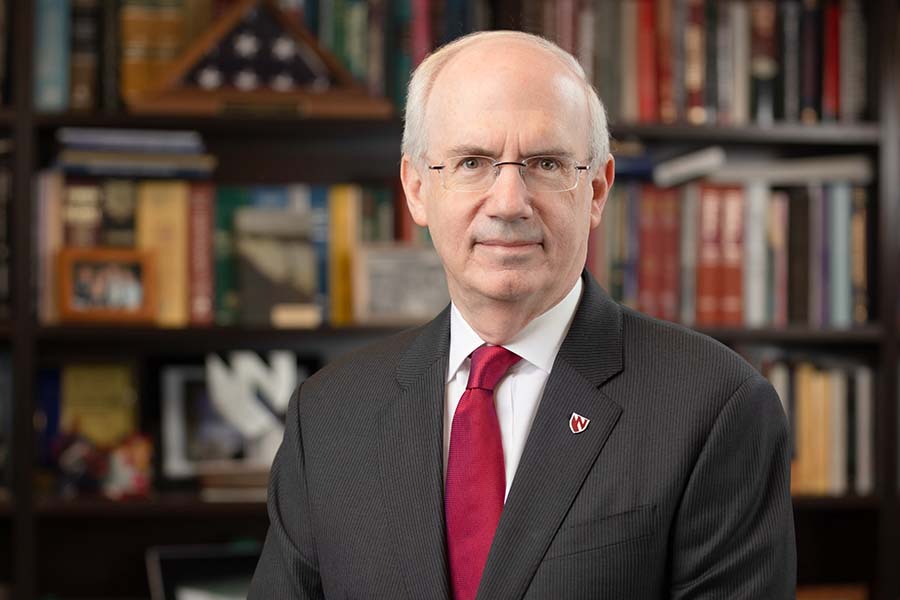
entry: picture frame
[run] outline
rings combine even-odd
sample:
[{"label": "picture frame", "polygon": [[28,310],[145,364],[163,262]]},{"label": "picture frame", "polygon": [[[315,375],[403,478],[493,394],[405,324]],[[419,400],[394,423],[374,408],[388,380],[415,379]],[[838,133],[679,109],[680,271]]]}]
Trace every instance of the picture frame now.
[{"label": "picture frame", "polygon": [[360,325],[375,326],[407,326],[425,323],[437,315],[450,301],[444,269],[437,252],[433,248],[394,243],[359,244],[353,257],[353,299],[354,321]]},{"label": "picture frame", "polygon": [[154,255],[150,252],[124,248],[63,248],[58,255],[58,281],[60,318],[63,323],[151,324],[156,320],[157,304],[156,274]]}]

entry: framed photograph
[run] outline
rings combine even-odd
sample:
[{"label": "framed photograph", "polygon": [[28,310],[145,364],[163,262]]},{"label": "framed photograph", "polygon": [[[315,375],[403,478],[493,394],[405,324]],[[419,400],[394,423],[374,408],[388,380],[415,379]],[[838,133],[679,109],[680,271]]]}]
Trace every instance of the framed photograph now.
[{"label": "framed photograph", "polygon": [[60,315],[63,322],[89,322],[154,323],[156,316],[156,293],[154,261],[151,253],[132,249],[112,248],[65,248],[60,251],[58,265]]},{"label": "framed photograph", "polygon": [[450,301],[444,270],[436,251],[432,248],[389,243],[359,245],[353,261],[354,319],[358,324],[397,326],[424,323],[436,316]]}]

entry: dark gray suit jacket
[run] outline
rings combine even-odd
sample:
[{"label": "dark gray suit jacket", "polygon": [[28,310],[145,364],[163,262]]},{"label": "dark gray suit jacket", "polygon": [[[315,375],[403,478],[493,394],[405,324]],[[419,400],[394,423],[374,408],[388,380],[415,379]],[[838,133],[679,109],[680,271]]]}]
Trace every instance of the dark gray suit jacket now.
[{"label": "dark gray suit jacket", "polygon": [[[587,274],[583,296],[550,375],[499,523],[479,589],[479,600],[716,598],[781,600],[794,597],[796,559],[789,483],[790,443],[785,416],[774,389],[735,353],[709,338],[679,326],[652,319],[615,304]],[[268,505],[270,527],[249,597],[253,600],[325,598],[447,599],[448,595],[443,509],[442,428],[449,343],[449,308],[427,325],[393,337],[327,366],[303,384],[290,402],[284,440],[272,467]],[[592,420],[584,432],[573,435],[568,424],[573,411]]]}]

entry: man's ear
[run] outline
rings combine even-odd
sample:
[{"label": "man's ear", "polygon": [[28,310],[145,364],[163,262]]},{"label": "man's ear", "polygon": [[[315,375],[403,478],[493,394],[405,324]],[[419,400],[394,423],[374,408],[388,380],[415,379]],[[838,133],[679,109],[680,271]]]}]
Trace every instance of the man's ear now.
[{"label": "man's ear", "polygon": [[427,218],[423,196],[423,180],[422,175],[415,163],[408,155],[404,154],[401,160],[401,167],[400,171],[401,181],[407,204],[409,210],[414,222],[421,227],[427,227]]},{"label": "man's ear", "polygon": [[591,211],[590,224],[591,222],[591,230],[600,225],[602,213],[609,195],[610,190],[613,184],[615,176],[615,167],[613,155],[609,154],[604,165],[600,167],[591,182],[592,188]]}]

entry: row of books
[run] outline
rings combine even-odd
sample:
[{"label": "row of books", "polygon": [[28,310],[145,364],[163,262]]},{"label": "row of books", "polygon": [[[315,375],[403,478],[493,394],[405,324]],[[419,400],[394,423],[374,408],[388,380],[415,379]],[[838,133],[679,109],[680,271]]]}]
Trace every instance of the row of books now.
[{"label": "row of books", "polygon": [[779,394],[791,424],[793,444],[791,491],[795,495],[843,496],[848,494],[867,495],[874,493],[874,451],[875,385],[872,367],[842,359],[778,355],[777,350],[773,355],[760,359],[761,370]]},{"label": "row of books", "polygon": [[59,321],[64,279],[58,259],[63,248],[135,248],[154,252],[157,271],[155,295],[159,300],[155,323],[167,327],[247,324],[289,327],[315,327],[325,322],[338,326],[354,323],[352,259],[358,243],[394,242],[395,197],[388,187],[351,185],[215,186],[207,181],[68,177],[59,169],[50,169],[39,174],[37,241],[40,322],[50,325]]},{"label": "row of books", "polygon": [[[776,165],[761,164],[746,170],[747,178],[738,178],[739,166],[721,168],[716,177],[667,188],[647,182],[622,178],[613,188],[599,228],[592,233],[589,245],[588,267],[617,300],[648,314],[692,326],[783,327],[792,324],[819,327],[848,328],[869,321],[869,222],[870,202],[868,188],[862,183],[838,180],[824,183],[792,184],[776,179],[779,167],[791,171],[790,160]],[[771,180],[752,175],[769,168]]]},{"label": "row of books", "polygon": [[860,0],[596,0],[585,2],[573,0],[524,0],[523,28],[552,38],[577,57],[592,77],[613,122],[716,124],[741,126],[753,123],[767,126],[775,121],[814,123],[821,121],[855,121],[866,118],[870,100],[867,91],[866,20]]}]

